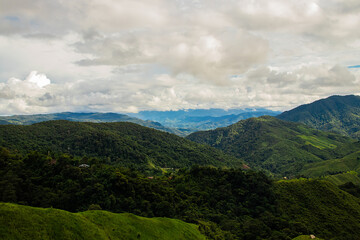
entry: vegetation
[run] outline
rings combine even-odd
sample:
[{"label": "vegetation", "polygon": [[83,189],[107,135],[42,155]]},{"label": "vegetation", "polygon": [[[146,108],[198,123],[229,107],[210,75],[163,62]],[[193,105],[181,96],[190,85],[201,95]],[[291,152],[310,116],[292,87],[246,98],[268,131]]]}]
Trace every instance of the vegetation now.
[{"label": "vegetation", "polygon": [[327,181],[315,180],[290,180],[286,181],[282,181],[276,184],[276,189],[278,196],[278,206],[284,217],[291,219],[296,222],[298,227],[303,229],[303,231],[325,239],[342,239],[346,240],[357,239],[360,234],[360,199],[341,190],[331,183]]},{"label": "vegetation", "polygon": [[283,121],[269,116],[258,117],[241,121],[228,127],[207,131],[197,132],[190,135],[186,138],[196,142],[210,145],[222,150],[226,153],[242,159],[250,165],[250,167],[264,169],[274,174],[285,176],[293,176],[299,174],[306,164],[313,163],[320,163],[325,160],[342,157],[352,152],[359,147],[359,143],[357,143],[353,140],[336,134],[318,131],[301,124]]},{"label": "vegetation", "polygon": [[59,153],[66,153],[77,156],[97,157],[109,164],[113,164],[137,169],[152,174],[155,172],[161,172],[161,168],[178,168],[189,167],[195,164],[202,165],[209,165],[227,167],[238,167],[242,166],[243,162],[237,158],[225,154],[218,150],[205,145],[196,144],[183,138],[171,134],[140,126],[136,124],[124,122],[110,123],[95,123],[73,122],[60,120],[39,123],[28,126],[10,125],[0,125],[0,145],[11,150],[16,150],[23,154],[33,150],[50,156],[55,156]]},{"label": "vegetation", "polygon": [[[251,171],[245,172],[239,169],[222,169],[207,167],[194,167],[189,170],[181,170],[175,175],[149,178],[133,170],[125,168],[120,168],[101,163],[96,159],[88,159],[89,167],[78,167],[83,159],[76,159],[65,154],[57,158],[50,158],[46,155],[34,152],[22,156],[18,154],[12,154],[3,148],[0,152],[0,201],[16,203],[38,207],[52,207],[73,212],[84,211],[88,209],[100,209],[116,212],[128,212],[147,217],[164,217],[175,218],[198,224],[202,232],[212,239],[256,239],[257,235],[265,239],[287,239],[288,232],[283,233],[283,229],[289,228],[288,222],[277,214],[275,197],[272,187],[272,181],[262,173]],[[295,236],[303,233],[295,230],[291,234]]]},{"label": "vegetation", "polygon": [[300,174],[309,177],[318,177],[337,174],[350,171],[354,171],[359,172],[360,170],[360,151],[356,151],[352,153],[345,156],[341,158],[328,160],[320,162],[307,164],[304,167]]},{"label": "vegetation", "polygon": [[57,239],[86,239],[91,240],[126,239],[152,239],[156,240],[161,239],[167,240],[168,239],[187,239],[191,240],[196,239],[205,239],[205,236],[200,233],[197,226],[193,224],[185,223],[179,220],[164,218],[149,218],[139,217],[129,213],[116,214],[104,211],[88,211],[77,213],[71,213],[64,211],[51,208],[44,209],[6,203],[0,203],[0,239],[5,239],[10,240],[15,239],[34,240]]},{"label": "vegetation", "polygon": [[360,96],[349,95],[347,96],[332,96],[328,98],[319,100],[309,104],[302,105],[294,109],[285,112],[277,116],[279,119],[296,122],[300,122],[317,129],[326,131],[330,131],[354,138],[360,139]]}]

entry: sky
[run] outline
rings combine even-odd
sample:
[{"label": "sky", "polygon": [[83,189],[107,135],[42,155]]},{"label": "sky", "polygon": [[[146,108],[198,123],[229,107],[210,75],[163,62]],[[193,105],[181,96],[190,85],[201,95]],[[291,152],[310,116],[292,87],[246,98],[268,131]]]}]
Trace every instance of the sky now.
[{"label": "sky", "polygon": [[168,110],[210,108],[246,108],[259,107],[282,111],[332,95],[360,94],[360,1],[355,0],[143,0],[0,0],[0,115],[47,113],[68,111],[89,112],[135,112],[145,110]]}]

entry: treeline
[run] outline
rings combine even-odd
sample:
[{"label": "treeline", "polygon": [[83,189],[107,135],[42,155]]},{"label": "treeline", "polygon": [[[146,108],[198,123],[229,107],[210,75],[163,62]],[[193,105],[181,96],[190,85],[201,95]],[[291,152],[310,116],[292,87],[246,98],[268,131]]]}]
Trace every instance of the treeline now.
[{"label": "treeline", "polygon": [[97,208],[114,212],[128,212],[147,217],[165,217],[176,218],[199,224],[199,228],[212,239],[286,239],[305,233],[291,222],[279,215],[276,208],[276,199],[273,189],[273,182],[261,172],[249,171],[245,172],[239,169],[223,169],[208,167],[194,167],[189,170],[181,169],[177,174],[158,177],[148,177],[128,168],[116,167],[108,165],[95,158],[75,158],[67,154],[63,154],[55,157],[33,152],[23,155],[10,153],[6,148],[0,148],[0,201],[10,202],[39,207],[53,207],[74,212]]}]

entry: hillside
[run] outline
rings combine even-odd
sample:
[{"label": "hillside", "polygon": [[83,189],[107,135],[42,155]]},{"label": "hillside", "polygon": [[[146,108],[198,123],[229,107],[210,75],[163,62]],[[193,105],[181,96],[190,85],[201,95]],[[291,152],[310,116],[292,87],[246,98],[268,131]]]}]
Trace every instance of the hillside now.
[{"label": "hillside", "polygon": [[317,180],[289,180],[287,181],[282,181],[276,184],[276,190],[278,194],[278,200],[279,208],[283,215],[297,223],[297,228],[321,238],[328,239],[346,239],[348,240],[357,239],[360,234],[360,200],[357,198],[339,189],[329,182]]},{"label": "hillside", "polygon": [[185,134],[178,130],[165,127],[157,122],[146,120],[142,120],[138,118],[129,116],[124,114],[110,113],[80,113],[64,112],[62,113],[44,114],[26,115],[0,116],[0,125],[10,124],[21,125],[30,125],[35,123],[53,120],[65,120],[79,122],[93,122],[97,123],[106,122],[130,122],[138,124],[147,127],[153,128],[159,130],[168,132],[183,136]]},{"label": "hillside", "polygon": [[145,127],[132,123],[125,122],[109,123],[89,123],[73,122],[60,120],[58,121],[49,121],[26,126],[14,125],[0,125],[0,145],[11,150],[16,150],[20,152],[37,151],[48,154],[67,153],[77,156],[98,157],[108,163],[131,167],[142,170],[160,168],[179,168],[191,166],[195,164],[204,165],[236,167],[242,166],[242,161],[233,157],[224,154],[220,151],[205,145],[195,144],[190,141],[172,134]]},{"label": "hillside", "polygon": [[275,174],[280,174],[285,176],[298,174],[305,164],[341,157],[352,152],[359,144],[349,138],[335,134],[316,130],[302,124],[283,121],[273,117],[267,116],[257,118],[253,118],[241,121],[228,127],[207,131],[196,132],[188,136],[187,139],[200,143],[206,144],[222,150],[226,153],[245,160],[252,167],[263,169]]},{"label": "hillside", "polygon": [[341,158],[328,160],[326,161],[316,163],[306,164],[303,169],[301,173],[302,174],[308,177],[318,177],[327,175],[331,174],[330,175],[343,172],[352,171],[360,172],[360,151],[355,151],[357,152],[352,153]]},{"label": "hillside", "polygon": [[196,239],[205,239],[205,236],[200,233],[196,225],[183,222],[179,220],[164,218],[145,218],[126,213],[116,214],[104,211],[88,211],[77,213],[72,213],[61,210],[50,208],[38,208],[6,203],[0,203],[0,239],[22,239],[26,240],[65,239],[109,240],[122,239],[152,239],[156,240],[161,239],[187,239],[191,240]]},{"label": "hillside", "polygon": [[300,122],[312,127],[320,130],[336,132],[343,135],[358,139],[360,139],[360,96],[350,95],[346,96],[333,96],[313,102],[313,103],[302,105],[294,109],[285,112],[277,116],[279,119],[296,122]]}]

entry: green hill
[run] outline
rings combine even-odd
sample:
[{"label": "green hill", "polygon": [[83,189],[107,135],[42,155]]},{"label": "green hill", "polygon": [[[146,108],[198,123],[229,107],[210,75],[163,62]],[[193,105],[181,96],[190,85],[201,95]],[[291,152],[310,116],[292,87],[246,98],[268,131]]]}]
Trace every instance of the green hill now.
[{"label": "green hill", "polygon": [[62,113],[43,114],[27,115],[1,116],[0,117],[0,125],[14,124],[17,125],[30,125],[36,123],[47,121],[56,120],[65,120],[79,122],[93,122],[97,123],[104,122],[130,122],[138,124],[147,127],[153,128],[159,130],[176,134],[182,136],[186,134],[181,131],[174,128],[169,128],[164,126],[157,122],[146,120],[142,120],[138,118],[129,116],[124,114],[112,113],[82,113],[64,112]]},{"label": "green hill", "polygon": [[353,171],[360,172],[360,151],[359,151],[352,153],[341,158],[328,160],[326,161],[308,164],[306,164],[301,172],[301,174],[306,176],[309,177],[318,177],[322,176],[331,175],[344,172]]},{"label": "green hill", "polygon": [[88,239],[100,240],[131,239],[152,239],[156,240],[161,239],[187,239],[191,240],[196,239],[205,239],[205,236],[200,233],[197,226],[193,224],[189,224],[179,220],[164,218],[145,218],[126,213],[116,214],[105,211],[89,211],[77,213],[72,213],[61,210],[50,208],[38,208],[6,203],[0,203],[0,239],[5,239],[9,240],[16,239],[30,240],[61,239]]},{"label": "green hill", "polygon": [[59,120],[39,123],[27,126],[11,125],[0,125],[0,145],[11,150],[15,150],[25,153],[29,151],[37,151],[48,154],[67,153],[77,156],[98,157],[109,163],[136,168],[142,170],[158,168],[179,168],[192,166],[193,164],[235,167],[242,165],[242,161],[233,157],[225,155],[220,151],[211,147],[194,143],[178,136],[153,129],[126,122],[108,123],[96,123],[74,122]]},{"label": "green hill", "polygon": [[277,116],[279,119],[296,122],[300,122],[312,127],[320,130],[336,132],[346,136],[352,137],[360,140],[360,96],[349,95],[347,96],[333,96],[313,102],[313,103],[302,105],[294,109],[285,112]]},{"label": "green hill", "polygon": [[207,144],[222,150],[226,153],[245,160],[252,167],[264,169],[276,174],[286,175],[296,175],[303,167],[307,163],[320,162],[329,159],[341,157],[353,151],[356,145],[355,140],[335,134],[316,130],[302,124],[283,121],[273,117],[267,116],[257,118],[253,118],[241,121],[228,127],[207,131],[196,132],[188,136],[187,139],[200,143]]},{"label": "green hill", "polygon": [[276,184],[276,190],[278,194],[278,200],[279,208],[283,215],[288,218],[297,223],[298,228],[302,229],[310,234],[326,239],[343,239],[345,240],[358,239],[360,232],[360,199],[353,196],[341,190],[331,183],[327,181],[313,180],[291,180],[287,181],[282,181]]}]

